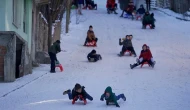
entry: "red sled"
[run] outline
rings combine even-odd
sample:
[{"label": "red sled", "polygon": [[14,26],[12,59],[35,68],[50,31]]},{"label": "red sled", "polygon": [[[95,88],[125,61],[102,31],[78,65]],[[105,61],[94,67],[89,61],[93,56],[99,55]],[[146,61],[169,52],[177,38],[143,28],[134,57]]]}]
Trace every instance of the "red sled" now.
[{"label": "red sled", "polygon": [[86,46],[89,47],[96,47],[97,45],[96,46],[96,41],[90,41],[92,42],[87,42]]},{"label": "red sled", "polygon": [[152,28],[151,24],[147,24],[146,27],[149,26],[151,28]]},{"label": "red sled", "polygon": [[131,51],[127,50],[124,52],[124,56],[126,53],[129,53],[129,56],[133,56],[132,55]]},{"label": "red sled", "polygon": [[148,64],[150,68],[150,64],[147,62],[143,62],[145,63],[141,64],[141,68],[146,64]]},{"label": "red sled", "polygon": [[56,67],[60,68],[61,73],[63,70],[64,70],[62,65],[61,64],[57,64],[59,65],[56,65]]},{"label": "red sled", "polygon": [[87,102],[80,94],[79,97],[75,97],[72,102],[72,104],[75,104],[75,100],[76,102],[79,98],[81,101],[84,101],[84,105],[88,104],[87,103]]},{"label": "red sled", "polygon": [[141,19],[143,18],[141,16],[137,16],[136,19],[136,20]]}]

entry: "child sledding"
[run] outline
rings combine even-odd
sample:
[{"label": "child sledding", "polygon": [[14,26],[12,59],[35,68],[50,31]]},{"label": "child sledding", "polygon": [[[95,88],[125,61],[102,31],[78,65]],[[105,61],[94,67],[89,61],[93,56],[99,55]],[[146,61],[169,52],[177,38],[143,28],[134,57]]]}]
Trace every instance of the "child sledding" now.
[{"label": "child sledding", "polygon": [[134,2],[130,2],[128,5],[126,11],[125,9],[126,14],[125,18],[132,18],[133,21],[135,13],[136,8],[133,3]]},{"label": "child sledding", "polygon": [[115,0],[107,0],[107,4],[106,5],[107,9],[107,13],[110,14],[114,12],[114,14],[118,14],[116,11],[117,7],[117,3],[116,5]]},{"label": "child sledding", "polygon": [[97,4],[95,4],[93,0],[85,0],[86,6],[82,9],[86,9],[89,8],[89,10],[97,10]]},{"label": "child sledding", "polygon": [[115,107],[120,107],[118,103],[117,102],[118,100],[122,98],[125,102],[126,100],[126,98],[124,94],[121,94],[117,96],[116,97],[115,93],[112,92],[112,89],[109,85],[105,90],[103,94],[101,96],[100,100],[103,101],[104,101],[105,98],[106,102],[106,105],[112,105],[112,104],[117,106]]},{"label": "child sledding", "polygon": [[155,27],[155,22],[154,13],[151,14],[148,12],[147,11],[143,17],[142,24],[142,29],[146,29],[146,26],[148,26],[152,29],[156,28]]},{"label": "child sledding", "polygon": [[120,53],[121,54],[117,54],[120,56],[124,56],[127,51],[130,55],[134,55],[134,57],[136,57],[136,53],[132,44],[132,40],[133,36],[131,35],[126,35],[126,37],[121,40],[120,38],[119,41],[119,45],[123,45],[122,49]]},{"label": "child sledding", "polygon": [[64,95],[68,94],[69,99],[72,100],[72,104],[76,104],[74,103],[78,100],[85,102],[84,103],[85,106],[87,103],[86,99],[90,100],[91,102],[93,99],[94,98],[90,96],[84,89],[85,87],[80,85],[80,84],[77,83],[73,89],[72,92],[70,89],[63,92],[63,96]]},{"label": "child sledding", "polygon": [[136,15],[136,20],[141,19],[142,21],[143,16],[145,13],[145,9],[143,5],[140,5],[140,8],[137,10]]},{"label": "child sledding", "polygon": [[155,63],[156,63],[153,59],[151,52],[149,48],[145,43],[142,48],[141,54],[140,55],[138,60],[137,58],[137,63],[133,64],[134,65],[130,64],[130,68],[132,69],[140,65],[143,65],[141,67],[145,64],[147,64],[153,68],[154,68]]},{"label": "child sledding", "polygon": [[100,54],[96,54],[96,50],[92,50],[87,56],[88,61],[91,62],[97,62],[98,60],[102,60],[102,58]]},{"label": "child sledding", "polygon": [[90,46],[94,47],[98,45],[95,44],[97,44],[98,38],[96,38],[94,33],[93,28],[92,26],[89,26],[89,30],[87,32],[87,36],[85,41],[84,46]]}]

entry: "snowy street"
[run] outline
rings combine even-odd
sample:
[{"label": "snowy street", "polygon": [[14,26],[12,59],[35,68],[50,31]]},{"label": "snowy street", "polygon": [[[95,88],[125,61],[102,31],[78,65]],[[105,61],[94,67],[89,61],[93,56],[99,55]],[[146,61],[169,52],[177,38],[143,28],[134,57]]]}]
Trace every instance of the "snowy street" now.
[{"label": "snowy street", "polygon": [[[118,109],[114,106],[107,106],[105,100],[104,102],[100,101],[100,96],[103,94],[106,87],[111,85],[113,92],[117,94],[124,93],[126,97],[127,101],[119,100],[120,110],[190,110],[190,69],[189,65],[190,61],[190,22],[181,21],[166,15],[161,12],[154,10],[156,22],[156,28],[152,30],[148,28],[145,30],[141,29],[142,25],[141,21],[138,21],[124,18],[120,18],[121,10],[117,10],[118,15],[112,14],[108,15],[105,6],[105,0],[99,0],[98,5],[98,10],[83,10],[83,14],[79,19],[80,24],[76,24],[76,18],[75,11],[72,12],[71,17],[70,32],[66,35],[63,30],[62,34],[61,47],[66,52],[60,52],[57,56],[64,68],[62,73],[58,68],[56,73],[49,73],[49,65],[43,65],[39,68],[35,68],[33,74],[22,78],[12,83],[0,83],[0,106],[0,110],[103,110]],[[151,47],[150,48],[156,63],[155,68],[148,67],[146,64],[143,68],[137,67],[131,70],[129,65],[135,63],[137,57],[128,56],[118,57],[118,54],[121,50],[122,46],[119,46],[119,39],[132,34],[133,36],[133,45],[138,57],[144,43]],[[73,106],[67,95],[61,94],[68,89],[72,89],[77,82],[86,87],[85,90],[95,99],[92,101],[87,100],[87,105],[83,105],[83,102],[77,102]],[[83,46],[88,29],[91,24],[98,39],[97,47],[85,47]],[[103,60],[93,63],[88,62],[87,55],[94,48],[98,53],[102,55]],[[25,84],[26,85],[12,92],[12,90]],[[11,91],[10,95],[2,96]],[[65,29],[65,20],[64,20],[63,27]]]}]

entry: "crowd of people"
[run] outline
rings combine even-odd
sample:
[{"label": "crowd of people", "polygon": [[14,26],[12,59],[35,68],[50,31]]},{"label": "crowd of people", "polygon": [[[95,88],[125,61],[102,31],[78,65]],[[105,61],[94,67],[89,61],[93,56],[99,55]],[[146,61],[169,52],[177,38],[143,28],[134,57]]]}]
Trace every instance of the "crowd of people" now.
[{"label": "crowd of people", "polygon": [[[132,16],[134,19],[134,14],[135,12],[137,17],[142,17],[142,21],[143,29],[145,29],[147,25],[151,25],[151,28],[154,29],[155,25],[154,13],[150,14],[149,12],[145,10],[143,5],[141,5],[136,11],[136,8],[133,3],[134,2],[129,2],[127,5],[121,2],[125,2],[128,0],[119,0],[120,2],[120,7],[123,12],[122,11],[121,17],[123,17],[125,13]],[[86,106],[87,102],[86,98],[87,99],[91,101],[93,101],[93,97],[90,95],[85,91],[85,87],[77,83],[72,90],[72,91],[69,89],[63,92],[63,96],[67,94],[70,100],[72,100],[72,105],[73,103],[74,105],[77,100],[83,101]],[[155,62],[149,46],[145,44],[144,44],[140,53],[140,56],[136,59],[136,63],[132,64],[130,64],[130,68],[132,69],[136,67],[145,63],[154,68]],[[121,94],[117,95],[113,93],[112,89],[109,85],[104,91],[100,98],[101,102],[102,101],[106,100],[106,104],[108,105],[113,104],[117,107],[120,107],[117,101],[120,99],[123,99],[123,101],[126,101],[126,98],[124,94]],[[132,41],[133,37],[133,35],[127,35],[123,38],[119,38],[119,45],[122,46],[121,52],[118,54],[120,57],[125,56],[125,52],[129,52],[131,56],[137,57]],[[60,43],[61,43],[58,39],[57,41],[53,43],[49,50],[49,54],[51,61],[51,68],[50,72],[55,74],[55,66],[56,62],[58,62],[56,55],[57,53],[61,52]],[[96,47],[97,45],[98,38],[95,36],[95,32],[93,30],[93,26],[91,25],[90,24],[84,44],[84,46],[92,46]],[[85,8],[89,8],[89,6],[94,9],[95,7],[97,10],[97,4],[96,4],[91,0],[80,0],[73,0],[73,4],[80,10],[81,10],[83,5],[84,10]],[[95,49],[93,49],[87,56],[87,60],[90,62],[96,62],[103,59],[102,58],[102,57],[99,53],[98,55]],[[113,11],[115,15],[116,13],[117,15],[116,9],[117,11],[118,6],[115,0],[107,0],[107,6],[106,4],[108,14],[111,14]],[[82,14],[81,11],[78,12]]]}]

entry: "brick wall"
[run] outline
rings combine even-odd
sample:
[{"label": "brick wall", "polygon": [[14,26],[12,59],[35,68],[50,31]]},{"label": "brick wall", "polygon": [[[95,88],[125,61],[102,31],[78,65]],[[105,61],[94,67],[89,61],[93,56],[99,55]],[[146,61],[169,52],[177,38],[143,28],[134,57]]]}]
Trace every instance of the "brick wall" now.
[{"label": "brick wall", "polygon": [[6,53],[6,47],[0,45],[0,79],[3,78],[4,74],[4,57]]}]

